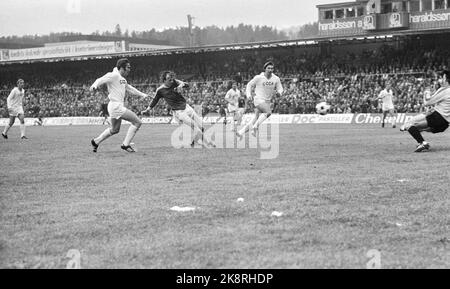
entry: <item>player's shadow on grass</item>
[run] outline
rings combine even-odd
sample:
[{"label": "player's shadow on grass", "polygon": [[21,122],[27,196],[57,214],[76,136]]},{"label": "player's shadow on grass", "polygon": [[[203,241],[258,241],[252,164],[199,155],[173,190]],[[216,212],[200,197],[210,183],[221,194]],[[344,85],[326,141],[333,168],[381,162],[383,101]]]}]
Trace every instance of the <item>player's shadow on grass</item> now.
[{"label": "player's shadow on grass", "polygon": [[442,145],[444,146],[432,146],[430,150],[428,151],[423,151],[426,152],[430,153],[433,152],[446,152],[450,151],[450,144],[446,146]]}]

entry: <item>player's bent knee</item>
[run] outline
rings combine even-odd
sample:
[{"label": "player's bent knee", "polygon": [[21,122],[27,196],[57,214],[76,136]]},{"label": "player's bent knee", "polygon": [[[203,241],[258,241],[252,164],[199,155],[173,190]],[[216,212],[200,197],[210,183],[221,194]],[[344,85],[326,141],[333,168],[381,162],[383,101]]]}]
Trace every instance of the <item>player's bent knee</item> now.
[{"label": "player's bent knee", "polygon": [[120,132],[120,128],[116,129],[113,128],[111,129],[110,130],[111,135],[114,135],[119,133]]}]

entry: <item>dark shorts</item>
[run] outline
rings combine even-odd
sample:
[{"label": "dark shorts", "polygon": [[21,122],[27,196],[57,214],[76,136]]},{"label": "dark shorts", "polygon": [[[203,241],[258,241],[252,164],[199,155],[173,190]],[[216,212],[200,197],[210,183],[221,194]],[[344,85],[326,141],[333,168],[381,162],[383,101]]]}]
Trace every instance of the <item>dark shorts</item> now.
[{"label": "dark shorts", "polygon": [[425,117],[430,128],[432,133],[437,133],[444,132],[449,126],[449,124],[446,119],[445,119],[436,111],[435,111]]}]

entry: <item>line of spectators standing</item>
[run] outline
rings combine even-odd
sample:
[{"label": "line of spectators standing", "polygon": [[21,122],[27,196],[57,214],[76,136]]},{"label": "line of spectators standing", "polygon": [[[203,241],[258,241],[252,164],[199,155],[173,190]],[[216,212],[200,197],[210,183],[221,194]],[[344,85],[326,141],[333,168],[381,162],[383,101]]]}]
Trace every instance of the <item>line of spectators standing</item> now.
[{"label": "line of spectators standing", "polygon": [[[396,49],[391,46],[384,45],[374,50],[367,49],[357,52],[346,51],[319,55],[316,49],[279,48],[262,50],[204,53],[189,55],[166,56],[131,59],[133,70],[128,81],[142,91],[151,94],[157,90],[157,66],[174,70],[183,79],[191,83],[190,87],[183,93],[190,105],[202,105],[204,115],[213,112],[217,112],[226,105],[224,97],[231,84],[231,79],[239,82],[242,95],[245,95],[245,84],[255,75],[261,72],[262,63],[270,57],[276,64],[276,74],[282,78],[285,91],[282,96],[273,99],[274,112],[283,114],[314,113],[315,103],[325,100],[332,105],[332,113],[374,113],[380,111],[380,105],[376,99],[386,81],[390,81],[395,91],[395,104],[398,112],[419,112],[423,110],[423,92],[433,86],[433,73],[450,65],[450,53],[448,49],[442,48],[425,49],[412,46],[407,49]],[[32,117],[83,116],[98,116],[101,104],[108,101],[106,89],[95,94],[89,91],[89,85],[98,77],[110,70],[104,62],[97,65],[81,63],[62,63],[29,65],[21,72],[28,87],[24,107],[26,115]],[[0,116],[7,117],[6,100],[11,88],[2,83],[0,93]],[[145,109],[148,103],[128,95],[126,105],[136,112]],[[155,108],[155,115],[168,115],[169,111],[163,102]],[[252,103],[248,102],[247,111],[253,111]]]}]

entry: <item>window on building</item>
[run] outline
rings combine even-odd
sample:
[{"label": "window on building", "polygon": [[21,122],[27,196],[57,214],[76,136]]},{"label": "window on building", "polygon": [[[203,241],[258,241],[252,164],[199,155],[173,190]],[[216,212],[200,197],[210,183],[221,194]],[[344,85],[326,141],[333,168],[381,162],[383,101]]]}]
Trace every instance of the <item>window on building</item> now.
[{"label": "window on building", "polygon": [[404,9],[404,5],[406,8],[406,2],[393,2],[392,7],[392,12],[399,12],[406,11],[406,9]]},{"label": "window on building", "polygon": [[355,12],[356,12],[355,8],[348,8],[346,11],[346,17],[355,17]]},{"label": "window on building", "polygon": [[432,10],[432,1],[434,0],[424,0],[422,1],[423,5],[423,11],[428,11]]},{"label": "window on building", "polygon": [[445,0],[435,0],[435,10],[440,9],[446,9],[445,4]]},{"label": "window on building", "polygon": [[408,2],[407,1],[403,1],[402,4],[402,11],[406,12],[407,10],[407,4]]},{"label": "window on building", "polygon": [[420,10],[420,1],[418,0],[414,0],[410,1],[410,11],[408,12],[419,12]]},{"label": "window on building", "polygon": [[327,10],[329,11],[325,11],[324,14],[324,19],[333,19],[333,11],[331,10]]},{"label": "window on building", "polygon": [[382,7],[381,12],[382,14],[391,13],[392,11],[393,6],[392,3],[385,3],[387,4],[383,4]]},{"label": "window on building", "polygon": [[361,16],[365,14],[365,10],[364,7],[358,7],[357,10],[357,15],[360,16]]},{"label": "window on building", "polygon": [[336,19],[339,19],[344,18],[344,9],[339,9],[335,11],[335,13]]}]

